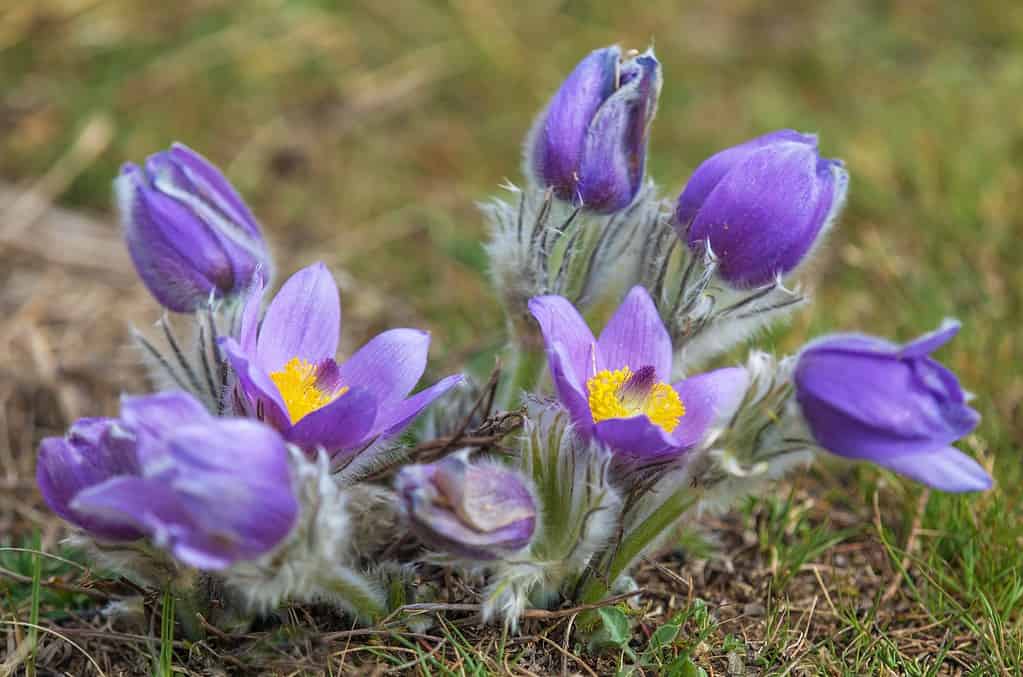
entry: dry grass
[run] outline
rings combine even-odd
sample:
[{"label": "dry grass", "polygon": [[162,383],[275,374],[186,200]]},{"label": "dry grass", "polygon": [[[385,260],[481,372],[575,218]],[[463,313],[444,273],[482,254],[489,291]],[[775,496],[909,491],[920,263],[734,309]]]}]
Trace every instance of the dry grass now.
[{"label": "dry grass", "polygon": [[[977,394],[984,423],[963,445],[994,471],[1000,486],[982,497],[933,496],[876,470],[829,464],[684,536],[680,550],[641,566],[636,654],[665,620],[680,614],[684,632],[646,670],[686,654],[710,674],[1020,674],[1023,657],[1023,463],[1023,333],[1022,169],[1023,124],[1017,95],[1023,88],[1023,8],[1011,2],[788,3],[768,12],[754,2],[602,4],[401,1],[397,4],[259,0],[241,6],[215,0],[180,0],[165,8],[123,0],[41,0],[7,3],[0,13],[0,255],[0,543],[26,545],[40,532],[44,552],[58,553],[65,528],[42,506],[33,482],[35,444],[82,415],[113,414],[119,393],[141,391],[139,356],[126,344],[127,324],[155,321],[153,306],[131,271],[109,211],[109,183],[121,161],[137,160],[179,138],[223,165],[265,223],[282,271],[322,258],[340,278],[345,314],[345,350],[383,326],[424,326],[434,333],[433,362],[438,371],[471,359],[486,369],[501,320],[486,287],[475,202],[518,173],[518,143],[535,112],[573,62],[594,46],[614,42],[641,47],[654,38],[667,81],[655,132],[649,169],[672,188],[709,152],[771,128],[787,126],[820,131],[825,152],[848,160],[853,178],[852,202],[815,271],[816,305],[765,342],[787,351],[822,330],[859,328],[904,339],[952,314],[965,320],[963,333],[941,356]],[[472,611],[443,611],[432,629],[419,635],[388,629],[350,632],[345,620],[323,609],[293,607],[246,634],[211,633],[202,644],[176,644],[175,665],[182,674],[612,673],[623,652],[589,653],[574,633],[572,616],[530,620],[515,640],[475,623]],[[138,592],[75,565],[45,563],[40,667],[75,675],[149,673],[158,650],[159,614],[112,627],[96,612],[101,602]],[[24,664],[31,572],[20,554],[0,551],[0,674]],[[471,588],[426,571],[446,586],[446,604],[476,604]]]}]

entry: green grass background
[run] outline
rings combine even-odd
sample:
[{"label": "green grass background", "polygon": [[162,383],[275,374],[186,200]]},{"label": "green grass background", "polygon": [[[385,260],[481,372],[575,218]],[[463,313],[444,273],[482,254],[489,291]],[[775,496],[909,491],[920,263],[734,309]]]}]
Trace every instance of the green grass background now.
[{"label": "green grass background", "polygon": [[[284,271],[319,258],[372,289],[382,303],[434,331],[434,357],[449,367],[474,352],[491,348],[502,318],[486,285],[477,202],[520,173],[520,138],[561,79],[589,49],[612,43],[641,49],[653,43],[664,68],[665,84],[651,142],[648,170],[670,193],[678,190],[699,161],[716,150],[781,126],[818,132],[824,154],[845,159],[852,177],[849,205],[811,273],[815,304],[765,341],[783,352],[826,330],[863,330],[904,341],[952,316],[963,320],[963,331],[939,356],[976,395],[984,423],[962,445],[993,471],[998,487],[983,497],[930,496],[906,596],[944,629],[978,636],[978,675],[1020,669],[1023,542],[1021,527],[1023,408],[1023,2],[797,0],[781,3],[648,0],[642,3],[373,0],[338,3],[308,0],[131,2],[126,0],[44,0],[6,3],[0,11],[0,177],[27,185],[47,175],[73,148],[109,134],[90,161],[66,174],[55,190],[61,204],[110,214],[110,182],[122,161],[138,160],[178,139],[222,165],[260,217]],[[895,563],[921,490],[876,471],[825,468],[822,492],[851,491],[864,505],[880,489]],[[851,613],[844,638],[819,640],[853,672],[913,671],[898,642],[861,614]],[[366,302],[346,293],[345,307]]]}]

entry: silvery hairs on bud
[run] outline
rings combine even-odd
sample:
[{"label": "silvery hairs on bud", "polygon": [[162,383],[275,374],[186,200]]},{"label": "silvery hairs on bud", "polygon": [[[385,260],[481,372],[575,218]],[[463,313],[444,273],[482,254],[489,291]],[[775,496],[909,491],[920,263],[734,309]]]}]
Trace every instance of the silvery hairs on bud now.
[{"label": "silvery hairs on bud", "polygon": [[652,236],[645,242],[641,258],[640,283],[648,289],[669,332],[676,354],[674,377],[681,377],[684,371],[690,371],[751,337],[759,331],[783,320],[808,300],[799,289],[787,289],[780,280],[752,289],[741,289],[730,286],[718,277],[718,259],[708,244],[704,244],[702,255],[682,245],[668,220],[661,220]]},{"label": "silvery hairs on bud", "polygon": [[233,380],[233,375],[218,345],[220,336],[233,336],[237,334],[241,307],[236,299],[218,300],[211,297],[208,303],[189,315],[172,319],[165,313],[154,325],[156,336],[152,338],[133,326],[131,336],[142,357],[151,384],[158,391],[183,390],[192,394],[215,416],[232,412],[232,405],[228,400]]},{"label": "silvery hairs on bud", "polygon": [[533,480],[539,503],[541,519],[531,546],[513,560],[504,561],[495,566],[484,597],[483,614],[486,620],[500,618],[513,628],[528,604],[548,605],[563,592],[562,586],[585,569],[595,554],[607,546],[617,527],[622,500],[619,491],[612,486],[610,477],[611,453],[598,444],[585,442],[574,434],[567,413],[551,404],[530,398],[527,403],[530,413],[526,420],[519,458],[521,471]]},{"label": "silvery hairs on bud", "polygon": [[298,522],[290,535],[276,550],[257,560],[237,564],[224,572],[225,581],[241,594],[250,608],[257,611],[272,609],[285,599],[304,601],[329,599],[365,622],[364,607],[367,598],[374,606],[385,607],[386,597],[378,581],[359,570],[352,539],[353,531],[349,505],[350,495],[338,485],[331,473],[326,455],[321,453],[315,460],[309,460],[302,451],[290,446],[295,488],[301,508]]},{"label": "silvery hairs on bud", "polygon": [[737,499],[756,493],[767,483],[782,477],[797,466],[809,464],[812,460],[815,446],[794,410],[795,404],[792,396],[791,377],[794,362],[791,357],[779,360],[764,352],[754,351],[748,358],[746,368],[749,378],[749,385],[740,403],[726,423],[709,434],[704,447],[710,464],[705,466],[699,480],[706,488],[698,509],[719,511],[729,508]]},{"label": "silvery hairs on bud", "polygon": [[515,195],[510,201],[497,198],[481,205],[491,236],[486,248],[491,265],[491,277],[511,317],[524,317],[529,298],[550,294],[565,296],[577,306],[585,307],[598,303],[603,296],[630,285],[637,277],[643,246],[661,218],[662,205],[655,199],[657,189],[652,182],[646,182],[634,202],[623,210],[604,215],[583,210],[555,197],[552,191],[538,188],[519,188],[509,184],[504,187]]}]

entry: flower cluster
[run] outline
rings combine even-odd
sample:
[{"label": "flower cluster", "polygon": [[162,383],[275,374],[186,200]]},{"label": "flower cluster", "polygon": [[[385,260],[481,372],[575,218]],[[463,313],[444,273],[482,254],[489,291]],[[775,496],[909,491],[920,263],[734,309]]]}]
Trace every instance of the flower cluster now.
[{"label": "flower cluster", "polygon": [[[115,183],[126,243],[142,281],[162,307],[179,315],[159,321],[157,337],[134,332],[157,392],[123,397],[118,418],[85,418],[39,445],[38,484],[49,507],[84,534],[93,551],[145,584],[180,589],[198,570],[232,588],[242,610],[264,610],[284,600],[331,600],[362,623],[373,623],[425,593],[410,584],[417,564],[452,566],[485,581],[483,615],[514,625],[527,606],[596,601],[629,585],[628,569],[683,520],[757,490],[821,452],[878,465],[944,491],[976,491],[992,485],[984,467],[951,445],[971,432],[980,421],[954,374],[929,356],[959,331],[954,321],[904,346],[853,333],[820,338],[780,360],[755,350],[744,364],[700,372],[700,364],[808,301],[795,280],[841,211],[849,182],[842,162],[821,156],[816,135],[780,129],[724,150],[699,165],[681,192],[664,198],[645,173],[648,138],[662,84],[661,66],[651,50],[641,54],[612,46],[587,54],[555,93],[525,139],[525,185],[485,205],[492,276],[510,328],[503,366],[482,388],[470,375],[451,374],[416,392],[427,368],[429,333],[408,327],[384,331],[345,359],[338,357],[342,309],[337,286],[323,263],[298,270],[269,298],[274,266],[255,217],[218,169],[182,144],[123,169]],[[435,403],[424,425],[407,432],[422,412]]]}]

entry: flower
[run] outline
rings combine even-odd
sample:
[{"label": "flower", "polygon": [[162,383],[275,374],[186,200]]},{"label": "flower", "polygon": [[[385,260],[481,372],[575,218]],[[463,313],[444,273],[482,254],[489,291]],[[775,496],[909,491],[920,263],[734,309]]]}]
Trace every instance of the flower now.
[{"label": "flower", "polygon": [[336,284],[325,266],[320,262],[298,272],[288,279],[270,304],[260,325],[258,318],[263,289],[257,284],[243,308],[238,339],[223,336],[219,341],[238,379],[234,397],[237,412],[269,422],[291,442],[310,451],[323,448],[337,462],[346,461],[379,438],[391,438],[406,428],[423,409],[461,380],[461,375],[450,376],[406,399],[425,371],[430,334],[415,329],[395,329],[381,333],[340,365],[335,360],[340,334],[341,309]]},{"label": "flower", "polygon": [[643,180],[648,132],[655,113],[661,86],[660,65],[651,50],[625,60],[619,46],[595,50],[583,59],[563,83],[537,121],[527,141],[527,173],[532,173],[537,183],[552,188],[559,198],[582,205],[596,212],[609,213],[624,209],[636,197]]},{"label": "flower", "polygon": [[115,182],[115,191],[128,249],[139,275],[153,296],[165,307],[176,312],[191,312],[212,297],[229,297],[247,289],[255,275],[269,276],[271,262],[269,253],[253,215],[221,172],[204,158],[182,144],[174,144],[170,149],[150,156],[143,168],[131,163],[125,164]]},{"label": "flower", "polygon": [[454,454],[432,464],[405,466],[395,478],[395,489],[402,501],[406,516],[419,537],[429,545],[459,557],[478,560],[492,560],[528,546],[534,532],[537,513],[534,500],[523,477],[515,471],[494,463],[469,463],[464,454]]},{"label": "flower", "polygon": [[615,451],[616,455],[643,461],[654,461],[672,457],[699,443],[716,416],[742,392],[747,380],[742,368],[725,368],[692,377],[673,384],[667,383],[672,367],[672,345],[667,332],[647,291],[638,285],[632,289],[596,341],[577,310],[562,296],[544,296],[531,299],[529,307],[542,332],[554,386],[559,399],[569,412],[578,433],[588,438],[594,437]]},{"label": "flower", "polygon": [[836,217],[844,203],[849,178],[841,161],[820,157],[817,148],[817,136],[781,129],[712,155],[698,167],[680,195],[674,217],[676,230],[694,252],[702,256],[707,242],[719,262],[719,275],[734,286],[742,288],[760,286],[794,270],[806,256],[822,233]]},{"label": "flower", "polygon": [[966,398],[955,375],[928,355],[951,339],[960,330],[958,322],[948,322],[937,330],[901,347],[871,336],[841,335],[826,337],[808,345],[800,354],[793,376],[799,408],[816,441],[828,451],[848,458],[868,460],[933,487],[947,491],[973,491],[990,488],[992,479],[974,460],[949,445],[972,431],[979,422],[979,414],[966,404]]},{"label": "flower", "polygon": [[81,419],[64,438],[47,438],[41,442],[37,473],[39,486],[48,505],[60,516],[105,540],[134,540],[145,536],[186,564],[208,570],[222,569],[239,560],[253,559],[273,549],[290,533],[298,515],[298,503],[292,488],[286,444],[274,430],[252,420],[213,418],[197,400],[184,392],[169,392],[148,396],[122,398],[120,419]]}]

